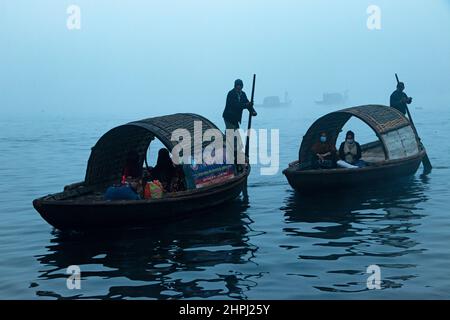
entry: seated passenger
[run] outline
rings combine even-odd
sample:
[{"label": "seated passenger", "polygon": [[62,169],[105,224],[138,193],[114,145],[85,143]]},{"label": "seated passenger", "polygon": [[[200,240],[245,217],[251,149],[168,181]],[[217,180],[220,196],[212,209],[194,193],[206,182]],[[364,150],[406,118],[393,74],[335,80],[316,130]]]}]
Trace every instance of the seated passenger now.
[{"label": "seated passenger", "polygon": [[313,168],[323,168],[327,169],[336,167],[336,155],[337,151],[334,145],[328,142],[327,132],[322,132],[319,137],[319,141],[315,143],[312,147],[313,157]]},{"label": "seated passenger", "polygon": [[158,153],[158,157],[156,166],[151,170],[150,175],[150,180],[157,180],[161,183],[163,187],[165,192],[174,192],[181,191],[185,189],[184,184],[184,177],[181,168],[175,166],[170,156],[169,150],[165,148],[161,148]]},{"label": "seated passenger", "polygon": [[[354,167],[362,167],[367,165],[361,158],[362,154],[360,144],[355,141],[355,134],[351,131],[346,132],[346,138],[344,142],[341,143],[339,150],[339,156],[341,160],[338,163],[339,166],[351,168]],[[348,163],[351,166],[347,166]],[[345,163],[341,162],[344,161]]]},{"label": "seated passenger", "polygon": [[142,191],[142,168],[139,162],[139,154],[135,151],[130,151],[127,155],[124,168],[123,167],[122,175],[121,184],[112,185],[105,191],[104,198],[107,200],[137,200],[141,199],[140,195]]},{"label": "seated passenger", "polygon": [[124,178],[142,178],[143,170],[142,171],[142,166],[139,161],[139,154],[135,151],[130,151],[127,156],[125,166],[123,170],[123,174],[122,174]]},{"label": "seated passenger", "polygon": [[127,156],[125,166],[122,173],[122,181],[121,181],[123,185],[127,184],[135,191],[139,194],[142,194],[143,189],[142,188],[142,182],[143,170],[142,165],[139,160],[139,154],[135,151],[130,151]]}]

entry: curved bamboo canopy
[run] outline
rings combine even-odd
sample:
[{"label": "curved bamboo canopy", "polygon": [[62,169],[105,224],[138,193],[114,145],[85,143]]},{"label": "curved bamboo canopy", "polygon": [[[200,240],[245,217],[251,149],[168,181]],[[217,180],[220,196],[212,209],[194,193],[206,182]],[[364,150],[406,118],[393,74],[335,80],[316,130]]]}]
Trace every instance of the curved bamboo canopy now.
[{"label": "curved bamboo canopy", "polygon": [[[172,133],[178,129],[183,129],[188,131],[192,137],[200,134],[202,138],[206,130],[211,129],[219,129],[214,124],[207,119],[197,114],[183,113],[150,118],[132,122],[113,128],[101,137],[92,149],[88,163],[85,178],[85,185],[95,185],[111,183],[120,179],[126,160],[128,153],[134,151],[138,153],[141,165],[143,165],[147,150],[152,140],[156,137],[171,151],[178,141],[171,141]],[[206,140],[202,145],[202,149],[211,142]],[[194,155],[194,143],[192,143],[191,154]],[[199,127],[199,123],[194,122],[201,122],[201,127]],[[194,132],[196,128],[198,132]]]},{"label": "curved bamboo canopy", "polygon": [[397,159],[413,155],[418,153],[420,148],[418,137],[415,131],[406,117],[394,108],[381,105],[364,105],[341,110],[330,113],[316,120],[308,130],[303,138],[299,152],[299,157],[300,161],[307,161],[314,143],[318,141],[321,132],[326,132],[332,144],[336,144],[337,138],[343,127],[351,117],[357,117],[373,129],[383,146],[386,160],[390,160]]}]

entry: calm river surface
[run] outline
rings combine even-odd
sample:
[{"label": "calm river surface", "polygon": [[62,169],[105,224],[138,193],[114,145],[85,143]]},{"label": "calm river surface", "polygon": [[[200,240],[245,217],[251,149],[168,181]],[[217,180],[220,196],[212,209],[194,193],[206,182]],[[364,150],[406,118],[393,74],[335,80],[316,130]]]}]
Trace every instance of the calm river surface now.
[{"label": "calm river surface", "polygon": [[[48,0],[28,1],[0,0],[0,295],[0,299],[396,299],[450,299],[450,0],[399,0],[287,1],[208,1],[204,0],[138,1],[77,1],[82,16],[80,29],[70,29],[69,2]],[[32,199],[62,190],[65,185],[83,180],[91,147],[109,129],[133,120],[179,112],[199,113],[223,128],[222,112],[226,94],[237,77],[242,78],[249,96],[252,73],[257,73],[256,102],[288,91],[294,104],[281,110],[260,108],[253,124],[256,129],[279,129],[280,144],[279,169],[273,176],[262,176],[258,165],[253,166],[248,186],[248,201],[240,199],[200,217],[145,230],[99,231],[87,234],[62,233],[49,226],[32,207]],[[281,172],[297,156],[302,136],[317,117],[337,109],[316,104],[325,93],[348,93],[347,107],[371,103],[387,104],[395,85],[395,71],[406,84],[406,93],[414,98],[411,111],[435,169],[429,176],[421,178],[422,169],[406,181],[302,196],[293,192]],[[81,268],[81,290],[67,289],[67,268],[73,264]],[[352,129],[360,143],[370,142],[374,135],[360,123],[350,122],[343,130]],[[379,265],[381,272],[381,290],[367,289],[369,265]]]},{"label": "calm river surface", "polygon": [[[362,185],[358,190],[330,193],[320,193],[307,197],[299,196],[290,188],[280,171],[296,158],[301,137],[315,118],[332,110],[325,107],[311,107],[305,117],[302,107],[294,104],[280,113],[269,109],[261,110],[254,122],[256,128],[280,128],[280,169],[275,176],[260,176],[258,165],[254,166],[248,187],[249,201],[240,199],[199,219],[190,219],[166,226],[144,230],[67,234],[56,231],[43,220],[33,208],[31,202],[35,197],[58,191],[66,184],[82,180],[90,150],[100,136],[110,128],[136,118],[107,117],[62,117],[43,115],[27,118],[11,117],[1,120],[0,152],[2,159],[0,169],[0,211],[2,219],[0,230],[0,298],[49,299],[71,298],[76,299],[199,299],[297,299],[322,298],[327,299],[450,298],[450,192],[449,143],[449,113],[437,109],[430,113],[420,108],[412,108],[419,130],[428,149],[434,168],[433,173],[424,179],[419,173],[407,181],[375,187]],[[80,266],[82,275],[81,290],[68,290],[66,286],[67,268],[70,264]],[[368,290],[366,268],[374,263],[381,268],[381,290]],[[222,127],[220,113],[211,119]],[[360,141],[365,139],[361,128]]]}]

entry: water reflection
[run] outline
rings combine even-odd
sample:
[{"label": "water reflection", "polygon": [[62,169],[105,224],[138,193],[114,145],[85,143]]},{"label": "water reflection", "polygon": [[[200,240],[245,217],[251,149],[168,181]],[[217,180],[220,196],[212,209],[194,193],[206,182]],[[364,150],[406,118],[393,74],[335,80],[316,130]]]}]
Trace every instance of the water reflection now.
[{"label": "water reflection", "polygon": [[[44,269],[40,271],[37,295],[42,297],[67,298],[97,298],[102,299],[147,298],[167,299],[174,298],[206,298],[213,297],[246,299],[245,293],[255,286],[260,274],[246,274],[229,271],[231,265],[254,263],[252,260],[257,248],[248,241],[251,234],[251,221],[245,213],[248,206],[245,201],[237,200],[223,209],[194,219],[189,219],[167,226],[149,229],[83,234],[71,234],[55,232],[47,254],[36,257]],[[96,289],[86,290],[91,295],[87,295],[81,290],[66,290],[65,283],[67,278],[66,269],[70,265],[79,265],[82,273],[82,287],[89,287],[91,282]],[[55,287],[61,287],[61,291],[55,292]],[[53,291],[44,291],[46,287],[50,287]],[[91,293],[100,290],[98,294]],[[211,272],[201,272],[207,270]]]},{"label": "water reflection", "polygon": [[[309,262],[320,262],[325,274],[314,274],[325,279],[315,288],[322,291],[343,292],[358,292],[367,290],[366,283],[354,279],[367,279],[365,267],[374,263],[380,266],[386,276],[382,277],[382,288],[402,287],[404,281],[415,277],[414,270],[416,265],[414,256],[426,250],[421,246],[418,230],[420,221],[425,215],[418,204],[428,201],[424,191],[427,187],[427,180],[414,177],[384,185],[332,193],[303,196],[294,192],[288,196],[282,209],[285,213],[286,226],[283,230],[288,237],[296,237],[300,244],[297,248],[299,261],[307,266]],[[335,275],[343,275],[344,282],[339,283]]]}]

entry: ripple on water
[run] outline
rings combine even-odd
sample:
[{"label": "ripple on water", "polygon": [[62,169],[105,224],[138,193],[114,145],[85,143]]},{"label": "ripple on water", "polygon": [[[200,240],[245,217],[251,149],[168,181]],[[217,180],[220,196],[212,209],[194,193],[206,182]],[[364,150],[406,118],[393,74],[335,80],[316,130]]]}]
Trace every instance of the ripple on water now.
[{"label": "ripple on water", "polygon": [[[121,121],[112,120],[100,127],[86,121],[66,121],[67,130],[62,125],[49,128],[48,122],[37,122],[35,127],[18,125],[0,139],[0,148],[8,166],[1,167],[0,200],[0,212],[3,218],[0,228],[0,297],[6,298],[59,299],[63,298],[84,299],[88,298],[111,299],[186,299],[203,298],[214,299],[381,298],[408,298],[447,297],[450,288],[448,234],[450,219],[448,212],[449,186],[449,168],[445,163],[446,156],[437,145],[426,142],[436,168],[429,177],[415,177],[405,182],[358,189],[341,193],[319,194],[306,197],[293,192],[280,172],[274,177],[260,176],[256,165],[248,184],[249,202],[240,199],[199,219],[188,219],[169,225],[140,230],[98,231],[91,233],[63,233],[52,230],[32,207],[32,199],[61,189],[66,184],[82,180],[91,147],[102,133]],[[280,134],[287,143],[283,152],[283,164],[297,157],[299,138],[309,122],[293,111],[288,111],[295,121],[285,124],[280,115],[265,120],[283,129]],[[80,266],[82,274],[82,290],[74,292],[66,288],[67,268],[70,264]],[[381,266],[382,290],[367,291],[367,267],[374,264]],[[23,150],[27,150],[27,156],[23,157]]]}]

